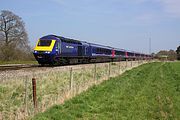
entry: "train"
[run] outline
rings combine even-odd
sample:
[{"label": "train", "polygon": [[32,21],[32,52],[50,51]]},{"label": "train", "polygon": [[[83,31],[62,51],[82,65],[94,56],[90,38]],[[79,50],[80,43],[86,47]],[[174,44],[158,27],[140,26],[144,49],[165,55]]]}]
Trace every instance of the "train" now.
[{"label": "train", "polygon": [[48,64],[49,65],[59,65],[70,64],[87,63],[106,62],[110,62],[126,60],[149,59],[151,59],[151,55],[140,53],[112,47],[93,43],[89,43],[89,42],[72,39],[60,36],[52,35],[47,35],[42,37],[38,40],[33,52],[35,58],[38,62],[39,64],[44,65]]}]

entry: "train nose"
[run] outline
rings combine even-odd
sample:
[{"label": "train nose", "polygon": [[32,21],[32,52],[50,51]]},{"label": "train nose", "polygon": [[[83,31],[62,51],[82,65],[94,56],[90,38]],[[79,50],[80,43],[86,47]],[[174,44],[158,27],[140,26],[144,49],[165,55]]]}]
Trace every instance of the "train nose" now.
[{"label": "train nose", "polygon": [[43,53],[39,52],[40,51],[36,52],[34,50],[34,55],[36,60],[41,64],[49,64],[53,59],[53,54],[50,53],[52,52],[49,52],[43,51]]}]

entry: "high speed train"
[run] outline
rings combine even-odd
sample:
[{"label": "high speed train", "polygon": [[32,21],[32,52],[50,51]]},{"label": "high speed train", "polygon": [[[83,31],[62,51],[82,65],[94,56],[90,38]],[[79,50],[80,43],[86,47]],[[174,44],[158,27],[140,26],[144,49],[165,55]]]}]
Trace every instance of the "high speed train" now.
[{"label": "high speed train", "polygon": [[129,51],[123,49],[115,48],[108,46],[91,43],[84,41],[77,40],[54,35],[48,35],[42,37],[38,40],[33,53],[38,63],[42,65],[47,64],[53,65],[58,64],[65,64],[84,63],[103,62],[117,61],[131,59],[131,60],[140,59],[150,59],[151,57],[150,55]]}]

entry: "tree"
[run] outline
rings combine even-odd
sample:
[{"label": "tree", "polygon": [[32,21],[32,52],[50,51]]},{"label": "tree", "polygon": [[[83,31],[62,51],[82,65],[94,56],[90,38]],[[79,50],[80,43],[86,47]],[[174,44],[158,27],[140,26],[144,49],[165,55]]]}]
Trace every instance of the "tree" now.
[{"label": "tree", "polygon": [[169,50],[168,53],[169,60],[177,60],[177,55],[175,51],[173,50]]},{"label": "tree", "polygon": [[157,58],[162,59],[172,60],[176,60],[177,59],[177,55],[175,51],[173,50],[168,50],[170,51],[164,50],[160,50],[162,51],[159,51],[156,55]]},{"label": "tree", "polygon": [[176,52],[177,54],[177,59],[180,60],[180,46],[178,47],[177,48]]},{"label": "tree", "polygon": [[15,51],[19,50],[24,51],[28,51],[30,47],[29,46],[28,36],[27,33],[25,29],[25,25],[21,18],[10,11],[6,10],[2,10],[0,16],[0,38],[1,52],[2,56],[1,57],[5,60],[10,60],[15,58]]}]

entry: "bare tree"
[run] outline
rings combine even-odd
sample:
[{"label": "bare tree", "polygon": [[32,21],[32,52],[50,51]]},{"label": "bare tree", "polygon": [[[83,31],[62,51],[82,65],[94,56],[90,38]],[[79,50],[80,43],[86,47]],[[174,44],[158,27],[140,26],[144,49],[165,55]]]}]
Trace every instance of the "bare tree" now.
[{"label": "bare tree", "polygon": [[29,47],[28,37],[27,33],[25,29],[25,25],[21,18],[10,11],[6,10],[2,10],[0,16],[0,39],[1,51],[5,60],[10,60],[14,55],[15,48],[16,49],[26,51],[30,48]]}]

